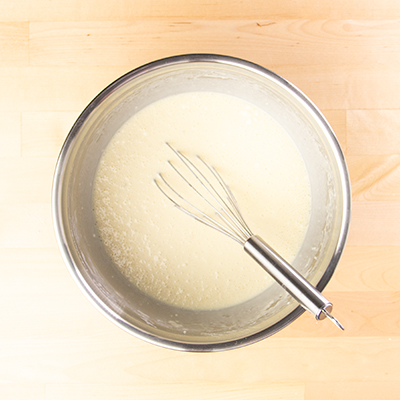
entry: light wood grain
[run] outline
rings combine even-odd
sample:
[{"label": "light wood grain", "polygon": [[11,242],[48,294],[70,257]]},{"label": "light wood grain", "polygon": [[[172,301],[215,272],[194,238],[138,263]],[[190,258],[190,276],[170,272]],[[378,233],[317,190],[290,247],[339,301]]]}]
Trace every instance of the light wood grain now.
[{"label": "light wood grain", "polygon": [[[102,0],[22,0],[0,1],[0,308],[2,321],[0,331],[0,398],[5,400],[120,399],[286,399],[313,400],[398,399],[400,391],[400,80],[400,2],[396,0],[281,1],[249,0],[245,1],[117,0],[110,2]],[[82,294],[65,266],[55,240],[51,214],[51,190],[53,171],[61,145],[78,115],[96,94],[124,73],[154,59],[186,52],[215,52],[247,59],[279,73],[301,89],[321,109],[336,133],[347,160],[352,186],[353,212],[348,242],[342,258],[324,293],[334,304],[335,315],[344,323],[346,330],[342,333],[326,320],[318,322],[306,313],[278,334],[251,346],[233,351],[211,354],[180,353],[160,348],[132,337],[106,319]]]},{"label": "light wood grain", "polygon": [[28,49],[29,33],[29,24],[26,22],[0,22],[0,54],[2,55],[0,58],[0,66],[6,65],[9,66],[27,66],[29,62],[29,53]]},{"label": "light wood grain", "polygon": [[400,254],[400,247],[396,246],[348,246],[345,250],[342,258],[328,286],[329,290],[344,292],[351,291],[376,291],[391,292],[400,290],[400,270],[399,266]]},{"label": "light wood grain", "polygon": [[19,157],[21,154],[21,114],[18,112],[1,112],[0,115],[0,157],[6,156],[13,157]]},{"label": "light wood grain", "polygon": [[21,146],[22,157],[51,157],[54,163],[54,159],[59,153],[62,145],[70,129],[80,113],[80,111],[76,112],[72,111],[51,111],[47,112],[26,112],[22,113],[21,132],[22,141]]},{"label": "light wood grain", "polygon": [[367,155],[388,155],[396,153],[400,155],[400,139],[398,122],[400,117],[400,109],[394,109],[392,110],[349,110],[347,113],[347,126],[350,133],[348,143],[348,153],[358,155],[366,154]]},{"label": "light wood grain", "polygon": [[318,383],[311,383],[306,385],[306,400],[319,400],[323,397],[326,400],[351,399],[358,399],[361,393],[363,393],[362,400],[374,400],[382,398],[384,395],[385,400],[394,400],[398,399],[399,387],[397,382],[379,382],[368,380],[369,381],[345,383],[341,382],[334,383],[330,382]]},{"label": "light wood grain", "polygon": [[399,246],[400,244],[400,214],[400,202],[390,201],[377,201],[373,202],[367,201],[358,201],[354,203],[352,221],[348,241],[348,245],[372,245],[370,246],[382,245]]},{"label": "light wood grain", "polygon": [[[194,354],[176,353],[164,350],[142,354],[129,346],[122,350],[95,355],[91,351],[83,354],[61,352],[44,355],[38,365],[37,375],[41,374],[41,369],[58,359],[56,354],[63,357],[51,380],[55,381],[64,375],[64,379],[71,382],[84,380],[96,384],[132,384],[136,382],[182,382],[213,384],[220,384],[238,382],[250,384],[269,384],[291,380],[297,382],[311,381],[315,382],[336,381],[348,382],[361,381],[372,373],[374,380],[378,382],[389,382],[394,380],[400,372],[397,361],[399,356],[400,344],[397,338],[358,338],[334,338],[284,338],[276,339],[272,338],[245,349],[229,352],[210,354]],[[10,372],[16,367],[14,363],[9,368]]]},{"label": "light wood grain", "polygon": [[393,109],[400,108],[400,100],[397,94],[400,89],[400,80],[396,71],[398,67],[391,64],[383,66],[378,63],[366,66],[361,63],[357,65],[351,64],[340,67],[333,63],[323,66],[299,66],[295,68],[284,66],[274,66],[274,70],[291,81],[307,94],[317,105],[320,109],[343,109],[347,110],[354,109]]},{"label": "light wood grain", "polygon": [[77,66],[73,67],[49,66],[51,67],[0,67],[0,86],[3,94],[0,98],[0,108],[5,111],[33,112],[40,111],[72,111],[81,110],[106,86],[130,69],[123,67],[110,68]]},{"label": "light wood grain", "polygon": [[[22,202],[20,203],[4,203],[0,204],[0,213],[2,222],[0,226],[0,248],[49,247],[56,247],[56,242],[52,225],[51,208],[50,203],[36,203]],[[50,187],[47,192],[50,193]]]},{"label": "light wood grain", "polygon": [[20,400],[30,400],[45,399],[45,395],[46,391],[44,384],[0,384],[0,394],[1,398],[7,399]]},{"label": "light wood grain", "polygon": [[302,65],[325,66],[330,64],[333,57],[340,53],[340,58],[336,60],[335,66],[354,64],[361,60],[363,64],[368,65],[378,62],[382,64],[392,63],[396,64],[400,63],[396,33],[400,27],[400,21],[392,20],[385,21],[325,20],[290,20],[276,21],[258,19],[253,21],[249,20],[206,21],[202,20],[177,22],[170,20],[156,22],[152,21],[55,22],[32,22],[29,29],[30,39],[30,65],[66,65],[70,64],[89,65],[131,65],[140,64],[155,58],[172,54],[196,52],[225,53],[227,49],[233,48],[245,58],[251,58],[256,54],[264,57],[257,60],[263,64],[278,65]]},{"label": "light wood grain", "polygon": [[178,20],[196,18],[210,20],[270,18],[275,19],[319,19],[328,17],[333,19],[354,18],[389,19],[400,13],[400,7],[397,0],[383,0],[379,2],[352,0],[339,0],[334,3],[326,1],[318,2],[311,0],[305,0],[301,2],[283,2],[279,0],[271,0],[267,2],[260,0],[250,0],[238,1],[220,0],[216,1],[210,0],[199,2],[195,0],[188,0],[184,2],[177,0],[150,0],[145,2],[138,0],[114,0],[112,4],[101,0],[89,0],[82,2],[75,0],[55,0],[50,3],[46,0],[37,0],[33,3],[28,3],[23,0],[15,0],[11,2],[1,2],[0,11],[3,20],[10,21],[77,21],[99,20],[103,21],[127,19],[133,20],[138,19],[160,20],[173,18]]},{"label": "light wood grain", "polygon": [[18,158],[4,157],[0,159],[0,170],[7,176],[13,176],[14,179],[6,179],[0,181],[0,204],[33,203],[49,203],[51,196],[51,188],[54,171],[54,158],[34,158],[22,157]]},{"label": "light wood grain", "polygon": [[[400,201],[400,154],[392,154],[390,155],[374,155],[348,156],[347,160],[351,178],[353,200],[382,201]],[[396,147],[392,145],[392,150],[396,151]]]},{"label": "light wood grain", "polygon": [[174,384],[156,384],[119,385],[87,384],[76,384],[72,385],[58,384],[51,384],[46,387],[46,393],[48,400],[57,399],[57,400],[70,399],[70,396],[77,400],[104,399],[130,399],[132,395],[142,399],[164,398],[169,397],[177,400],[181,400],[189,398],[196,400],[218,399],[223,400],[242,400],[251,398],[257,400],[269,398],[278,399],[297,400],[304,399],[304,385],[297,383],[285,385],[273,384],[269,385],[239,384],[214,384],[208,385],[188,383]]}]

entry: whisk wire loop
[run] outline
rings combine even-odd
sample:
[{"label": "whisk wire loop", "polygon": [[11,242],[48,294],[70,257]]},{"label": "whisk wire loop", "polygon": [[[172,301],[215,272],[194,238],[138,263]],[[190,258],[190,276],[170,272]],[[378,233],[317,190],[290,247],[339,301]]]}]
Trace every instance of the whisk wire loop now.
[{"label": "whisk wire loop", "polygon": [[[182,196],[168,184],[167,185],[170,190],[194,210],[200,214],[201,218],[197,215],[186,209],[186,213],[188,213],[202,223],[202,218],[205,218],[209,226],[215,225],[226,234],[237,241],[243,245],[252,235],[251,231],[244,222],[244,219],[238,209],[237,202],[233,197],[232,193],[214,168],[210,167],[204,160],[197,156],[202,163],[209,171],[221,188],[219,191],[210,180],[196,165],[180,152],[176,150],[168,143],[166,143],[171,150],[175,153],[183,164],[204,190],[207,197],[200,192],[179,170],[178,168],[169,161],[170,165],[186,184],[214,211],[220,222],[205,213],[195,206]],[[174,201],[175,205],[182,209],[181,205]],[[227,200],[220,194],[226,194]],[[165,179],[162,180],[166,183]]]},{"label": "whisk wire loop", "polygon": [[[240,240],[221,224],[217,221],[209,216],[201,210],[186,199],[175,190],[162,175],[163,174],[158,174],[159,177],[168,188],[173,194],[184,202],[191,208],[200,214],[200,216],[192,212],[188,209],[184,207],[175,200],[164,190],[156,179],[154,181],[157,186],[164,195],[179,209],[188,215],[200,222],[226,235],[241,244],[243,244],[243,240]],[[202,197],[202,196],[182,175],[175,167],[173,167],[183,179],[187,183]]]},{"label": "whisk wire loop", "polygon": [[205,167],[207,167],[214,176],[223,189],[227,196],[227,198],[232,207],[233,208],[227,207],[237,219],[241,225],[241,227],[249,237],[254,236],[251,230],[247,224],[241,212],[237,201],[235,197],[229,187],[224,181],[220,175],[215,168],[209,165],[199,156],[197,156],[199,160],[203,163]]}]

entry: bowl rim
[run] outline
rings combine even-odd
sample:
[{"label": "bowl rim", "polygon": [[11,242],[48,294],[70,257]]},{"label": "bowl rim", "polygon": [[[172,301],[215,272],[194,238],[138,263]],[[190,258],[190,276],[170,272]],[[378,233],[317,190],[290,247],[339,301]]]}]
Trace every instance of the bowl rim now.
[{"label": "bowl rim", "polygon": [[66,238],[63,220],[61,203],[63,179],[69,154],[84,122],[103,100],[128,82],[150,72],[174,65],[193,63],[211,63],[234,66],[268,78],[289,92],[308,109],[311,114],[315,116],[323,127],[335,158],[340,175],[343,193],[343,212],[340,231],[335,249],[328,266],[316,286],[319,291],[323,290],[331,278],[343,252],[349,231],[351,211],[351,191],[349,174],[343,152],[331,126],[315,104],[299,89],[284,78],[272,71],[255,63],[239,58],[225,55],[205,53],[194,53],[172,56],[156,60],[133,69],[112,82],[95,96],[80,114],[67,135],[58,157],[53,178],[52,197],[52,210],[53,224],[58,245],[64,261],[68,268],[74,280],[88,299],[101,313],[118,326],[127,332],[147,342],[171,349],[184,351],[199,352],[219,351],[243,347],[257,342],[276,333],[294,321],[305,311],[300,305],[282,319],[267,328],[243,338],[224,342],[206,343],[181,342],[162,338],[149,333],[129,324],[102,302],[85,281],[74,262],[72,255],[66,244]]}]

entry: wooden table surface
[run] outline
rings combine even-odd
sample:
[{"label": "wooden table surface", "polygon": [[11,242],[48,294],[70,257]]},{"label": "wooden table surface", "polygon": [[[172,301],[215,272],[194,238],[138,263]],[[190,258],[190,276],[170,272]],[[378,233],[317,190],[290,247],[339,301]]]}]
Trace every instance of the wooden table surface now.
[{"label": "wooden table surface", "polygon": [[[103,399],[282,399],[331,400],[336,399],[391,400],[400,398],[400,4],[397,0],[301,0],[203,1],[185,0],[52,0],[0,0],[0,398],[8,400]],[[166,56],[198,52],[220,53],[244,58],[271,69],[291,81],[307,94],[324,113],[336,132],[345,153],[350,172],[353,192],[353,213],[350,233],[344,256],[325,292],[335,305],[335,314],[347,328],[343,333],[329,323],[317,323],[306,313],[280,333],[254,345],[233,351],[211,354],[182,353],[153,346],[131,336],[109,322],[89,303],[72,280],[59,254],[52,227],[51,196],[52,175],[60,148],[73,122],[84,107],[103,87],[124,73],[144,63]]]}]

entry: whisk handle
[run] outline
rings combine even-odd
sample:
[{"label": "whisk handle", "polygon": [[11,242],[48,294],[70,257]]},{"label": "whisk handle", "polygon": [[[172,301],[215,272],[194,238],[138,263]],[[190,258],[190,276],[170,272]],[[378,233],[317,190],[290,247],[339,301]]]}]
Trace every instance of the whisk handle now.
[{"label": "whisk handle", "polygon": [[257,261],[280,285],[300,303],[303,307],[314,315],[317,320],[323,319],[332,311],[332,304],[315,288],[265,242],[259,236],[255,235],[248,239],[244,246],[245,251]]}]

